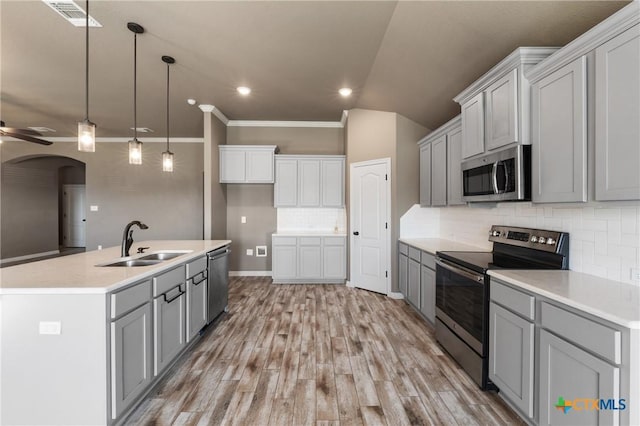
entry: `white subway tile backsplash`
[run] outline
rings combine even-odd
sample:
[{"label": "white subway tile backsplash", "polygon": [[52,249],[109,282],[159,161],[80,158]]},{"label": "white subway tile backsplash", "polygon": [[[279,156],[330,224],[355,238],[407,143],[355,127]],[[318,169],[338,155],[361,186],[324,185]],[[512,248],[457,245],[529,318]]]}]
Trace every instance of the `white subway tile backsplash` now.
[{"label": "white subway tile backsplash", "polygon": [[346,213],[345,209],[320,208],[277,208],[277,230],[281,232],[284,231],[321,231],[334,232],[336,228],[341,233],[346,232]]},{"label": "white subway tile backsplash", "polygon": [[487,234],[491,225],[510,225],[562,231],[570,233],[570,269],[629,283],[640,285],[639,281],[631,279],[631,268],[640,268],[640,204],[616,206],[612,203],[572,204],[552,206],[529,203],[500,203],[496,205],[480,205],[437,208],[421,208],[415,205],[401,220],[401,237],[426,237],[443,238],[467,243],[490,250],[491,244],[487,239]]}]

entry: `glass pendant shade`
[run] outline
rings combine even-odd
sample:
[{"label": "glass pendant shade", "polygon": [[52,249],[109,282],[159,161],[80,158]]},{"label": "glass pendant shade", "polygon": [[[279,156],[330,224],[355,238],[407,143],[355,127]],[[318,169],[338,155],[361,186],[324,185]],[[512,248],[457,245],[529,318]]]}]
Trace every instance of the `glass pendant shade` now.
[{"label": "glass pendant shade", "polygon": [[95,152],[95,135],[96,125],[88,120],[78,122],[78,150],[84,152]]},{"label": "glass pendant shade", "polygon": [[162,153],[162,157],[163,171],[166,172],[173,172],[174,160],[174,155],[171,151],[166,151]]},{"label": "glass pendant shade", "polygon": [[129,140],[129,164],[139,165],[142,164],[142,142],[138,141],[137,139]]}]

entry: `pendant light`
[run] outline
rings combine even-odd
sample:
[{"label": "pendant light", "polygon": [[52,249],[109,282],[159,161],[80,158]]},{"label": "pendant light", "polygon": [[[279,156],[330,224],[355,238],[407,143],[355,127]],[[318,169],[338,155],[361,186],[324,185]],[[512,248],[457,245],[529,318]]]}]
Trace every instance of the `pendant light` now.
[{"label": "pendant light", "polygon": [[133,139],[129,141],[129,164],[139,165],[142,164],[142,142],[138,141],[137,136],[137,35],[144,33],[144,28],[137,23],[129,22],[127,25],[128,29],[134,33],[134,127],[133,125],[134,135]]},{"label": "pendant light", "polygon": [[89,120],[89,0],[86,1],[85,20],[85,117],[83,121],[78,122],[78,150],[85,152],[95,152],[95,135],[96,125]]},{"label": "pendant light", "polygon": [[170,118],[169,113],[169,92],[170,84],[169,73],[170,65],[175,63],[175,58],[168,56],[162,56],[162,61],[167,64],[167,90],[166,97],[167,101],[166,118],[166,127],[167,149],[166,151],[162,153],[163,172],[173,172],[174,160],[174,154],[170,151],[169,146],[170,133],[169,132],[170,128],[169,123],[170,123],[169,118]]}]

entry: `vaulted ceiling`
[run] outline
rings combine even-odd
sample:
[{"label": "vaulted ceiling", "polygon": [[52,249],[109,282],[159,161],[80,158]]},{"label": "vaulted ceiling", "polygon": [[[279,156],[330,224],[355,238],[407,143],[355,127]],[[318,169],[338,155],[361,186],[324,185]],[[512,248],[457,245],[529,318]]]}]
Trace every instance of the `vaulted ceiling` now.
[{"label": "vaulted ceiling", "polygon": [[[90,29],[90,117],[98,126],[97,137],[129,136],[133,122],[133,34],[126,27],[127,22],[138,22],[147,31],[138,37],[138,126],[154,129],[152,136],[164,136],[166,67],[160,57],[167,54],[177,59],[171,70],[171,135],[198,138],[203,131],[201,110],[186,103],[186,98],[195,98],[200,104],[213,104],[232,120],[286,120],[339,121],[343,110],[358,107],[397,112],[433,130],[460,112],[452,98],[518,46],[562,46],[626,5],[629,1],[429,1],[419,2],[399,1],[137,1],[91,1],[90,12],[104,27]],[[84,28],[72,26],[40,1],[1,1],[0,6],[1,23],[0,80],[0,117],[11,127],[45,126],[56,130],[51,136],[74,136],[77,122],[84,118]],[[349,99],[341,98],[336,91],[345,85],[355,90]],[[254,91],[245,98],[234,89],[243,84]],[[76,1],[84,9],[84,0]]]}]

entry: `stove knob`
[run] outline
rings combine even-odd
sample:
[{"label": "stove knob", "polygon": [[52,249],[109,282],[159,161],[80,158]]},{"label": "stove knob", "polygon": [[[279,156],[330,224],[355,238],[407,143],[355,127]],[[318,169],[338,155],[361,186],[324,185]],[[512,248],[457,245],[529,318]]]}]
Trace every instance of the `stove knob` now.
[{"label": "stove knob", "polygon": [[532,243],[536,243],[538,240],[537,236],[532,236],[530,240]]},{"label": "stove knob", "polygon": [[497,237],[498,237],[502,234],[501,233],[500,231],[493,231],[492,234],[492,236]]},{"label": "stove knob", "polygon": [[550,245],[556,244],[556,242],[553,238],[549,237],[547,240],[547,244]]},{"label": "stove knob", "polygon": [[541,244],[545,244],[546,242],[546,238],[544,237],[539,237],[538,239],[538,243]]}]

